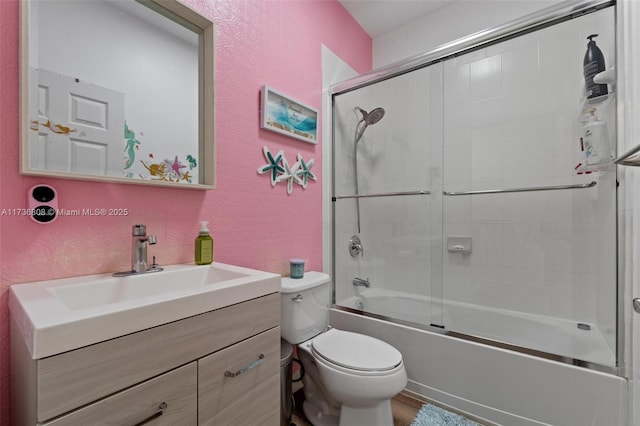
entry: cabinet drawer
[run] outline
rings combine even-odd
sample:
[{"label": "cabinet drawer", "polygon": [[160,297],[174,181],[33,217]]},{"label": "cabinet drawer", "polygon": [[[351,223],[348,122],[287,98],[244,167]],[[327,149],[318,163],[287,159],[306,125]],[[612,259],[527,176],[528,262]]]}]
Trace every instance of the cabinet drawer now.
[{"label": "cabinet drawer", "polygon": [[71,426],[86,425],[105,426],[109,425],[128,426],[138,425],[148,420],[148,424],[154,426],[197,425],[197,362],[193,362],[187,365],[157,377],[52,421],[41,425],[46,426]]},{"label": "cabinet drawer", "polygon": [[218,350],[277,326],[280,319],[280,297],[278,292],[269,295],[121,337],[37,361],[36,385],[37,389],[37,419],[42,422],[99,399],[212,353]]},{"label": "cabinet drawer", "polygon": [[[198,397],[199,425],[280,425],[280,326],[206,357],[198,361]],[[225,376],[226,371],[238,374],[233,377]],[[260,360],[260,353],[265,356]]]}]

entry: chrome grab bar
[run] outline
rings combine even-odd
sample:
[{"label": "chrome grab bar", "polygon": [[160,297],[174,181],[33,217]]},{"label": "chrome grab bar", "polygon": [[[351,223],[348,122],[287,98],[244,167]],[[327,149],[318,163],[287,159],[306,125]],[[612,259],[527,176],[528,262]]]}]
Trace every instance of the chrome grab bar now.
[{"label": "chrome grab bar", "polygon": [[335,196],[331,199],[334,201],[338,199],[365,198],[381,197],[396,196],[419,195],[431,195],[431,191],[425,190],[423,191],[416,191],[394,192],[380,193],[366,194],[344,195]]},{"label": "chrome grab bar", "polygon": [[640,151],[640,145],[636,145],[636,146],[621,155],[612,161],[615,164],[632,166],[636,166],[640,165],[639,155],[638,154]]},{"label": "chrome grab bar", "polygon": [[593,187],[597,184],[596,180],[585,184],[564,185],[520,188],[506,189],[486,190],[482,190],[455,192],[443,191],[443,195],[448,196],[473,195],[482,194],[507,193],[539,191],[557,190],[574,189],[584,189]]},{"label": "chrome grab bar", "polygon": [[[473,195],[482,194],[507,193],[541,191],[558,190],[573,189],[584,189],[593,187],[597,185],[596,181],[583,184],[562,185],[552,186],[545,186],[505,189],[480,190],[456,192],[454,191],[443,191],[443,195],[448,196]],[[364,198],[396,196],[419,195],[430,195],[431,191],[426,190],[424,191],[390,192],[386,193],[363,194],[334,196],[331,200],[335,201],[339,199]]]},{"label": "chrome grab bar", "polygon": [[[482,194],[505,193],[525,192],[554,190],[577,189],[584,189],[593,187],[597,185],[596,180],[588,183],[582,184],[563,185],[551,186],[526,187],[522,188],[502,189],[481,190],[454,192],[456,191],[443,191],[443,195],[448,196],[473,195]],[[360,194],[350,195],[340,195],[332,197],[332,201],[335,201],[339,199],[352,199],[395,196],[422,195],[431,195],[431,191],[425,190],[423,191],[389,192],[387,193]]]}]

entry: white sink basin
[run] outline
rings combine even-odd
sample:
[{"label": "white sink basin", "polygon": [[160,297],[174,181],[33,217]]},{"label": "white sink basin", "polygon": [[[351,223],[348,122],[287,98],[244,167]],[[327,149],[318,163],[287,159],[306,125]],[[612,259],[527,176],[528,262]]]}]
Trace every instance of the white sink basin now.
[{"label": "white sink basin", "polygon": [[222,269],[219,264],[212,267],[185,269],[169,269],[164,271],[123,277],[111,277],[101,278],[97,281],[78,284],[57,285],[48,289],[71,310],[77,310],[116,303],[176,291],[206,286],[240,278],[251,277],[250,273]]},{"label": "white sink basin", "polygon": [[219,263],[204,266],[188,265],[177,265],[165,267],[164,271],[123,277],[114,277],[109,274],[96,275],[15,285],[10,287],[9,306],[12,316],[34,359],[41,358],[181,319],[280,291],[280,275]]}]

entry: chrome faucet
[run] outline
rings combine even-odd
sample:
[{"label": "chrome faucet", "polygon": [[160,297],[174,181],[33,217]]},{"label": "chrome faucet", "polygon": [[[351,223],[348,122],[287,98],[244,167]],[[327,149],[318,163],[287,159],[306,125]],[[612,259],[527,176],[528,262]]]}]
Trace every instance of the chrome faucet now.
[{"label": "chrome faucet", "polygon": [[152,266],[148,266],[147,253],[147,246],[156,244],[158,239],[153,235],[146,236],[146,226],[142,224],[135,224],[132,228],[131,270],[129,271],[113,273],[113,276],[123,276],[153,272],[158,272],[163,270],[163,268],[157,266],[155,262],[155,255]]},{"label": "chrome faucet", "polygon": [[357,277],[355,277],[352,282],[353,286],[362,286],[368,288],[370,288],[369,278],[364,279]]}]

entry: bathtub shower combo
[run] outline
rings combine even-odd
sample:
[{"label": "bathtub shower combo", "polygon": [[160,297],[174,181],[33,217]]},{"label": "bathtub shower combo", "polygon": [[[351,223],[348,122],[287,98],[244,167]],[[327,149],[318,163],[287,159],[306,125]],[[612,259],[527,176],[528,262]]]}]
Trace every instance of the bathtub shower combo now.
[{"label": "bathtub shower combo", "polygon": [[[332,320],[340,327],[361,331],[390,329],[390,335],[378,335],[403,351],[399,335],[420,332],[418,339],[446,338],[462,345],[531,359],[619,379],[619,340],[617,304],[617,170],[611,161],[587,165],[584,149],[584,127],[590,114],[605,123],[611,152],[601,154],[606,160],[616,154],[615,81],[608,81],[609,94],[587,100],[582,66],[589,35],[596,34],[608,68],[615,65],[615,6],[607,2],[592,2],[581,7],[556,6],[501,27],[451,43],[436,50],[333,86],[330,91],[333,117],[332,173],[334,306]],[[417,371],[428,363],[430,346],[412,368],[410,354],[405,353],[408,373],[418,392],[430,387],[415,376],[433,380],[429,373]],[[469,409],[480,406],[502,407],[461,391],[458,401],[470,402]],[[545,419],[524,409],[517,418]],[[439,389],[440,395],[457,393],[451,389]],[[409,353],[416,341],[403,345]]]}]

